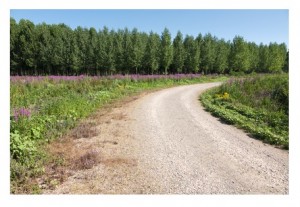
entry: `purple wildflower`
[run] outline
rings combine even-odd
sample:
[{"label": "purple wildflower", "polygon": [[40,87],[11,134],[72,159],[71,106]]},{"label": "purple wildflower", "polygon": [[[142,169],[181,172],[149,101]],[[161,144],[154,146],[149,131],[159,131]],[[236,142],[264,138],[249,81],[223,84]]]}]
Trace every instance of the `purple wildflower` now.
[{"label": "purple wildflower", "polygon": [[31,113],[30,110],[23,107],[22,107],[18,109],[14,109],[14,117],[15,121],[18,121],[20,117],[28,117],[26,118],[30,117]]},{"label": "purple wildflower", "polygon": [[108,79],[112,80],[119,79],[124,80],[122,79],[139,80],[145,80],[166,79],[177,79],[177,80],[181,79],[185,79],[190,78],[188,79],[194,78],[198,78],[202,76],[201,74],[179,74],[159,75],[155,74],[153,75],[149,75],[129,74],[130,75],[114,74],[116,75],[104,76],[89,76],[85,75],[75,76],[53,76],[55,75],[49,76],[11,76],[10,78],[11,82],[29,83],[33,82],[37,82],[41,81],[50,80],[54,82],[67,81],[78,81],[83,80],[87,78],[90,78],[94,80]]}]

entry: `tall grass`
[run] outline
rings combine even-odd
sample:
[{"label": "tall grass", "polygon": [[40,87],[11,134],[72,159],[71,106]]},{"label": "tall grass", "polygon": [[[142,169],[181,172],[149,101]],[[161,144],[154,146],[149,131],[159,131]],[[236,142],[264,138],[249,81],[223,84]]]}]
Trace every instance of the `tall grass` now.
[{"label": "tall grass", "polygon": [[257,138],[261,139],[269,143],[282,146],[287,149],[289,145],[289,139],[288,132],[289,128],[288,124],[289,106],[289,95],[288,74],[277,74],[275,75],[263,75],[247,78],[231,79],[226,83],[217,88],[211,90],[203,94],[200,99],[208,111],[212,112],[212,114],[219,117],[230,124],[234,124],[244,129],[249,132]]}]

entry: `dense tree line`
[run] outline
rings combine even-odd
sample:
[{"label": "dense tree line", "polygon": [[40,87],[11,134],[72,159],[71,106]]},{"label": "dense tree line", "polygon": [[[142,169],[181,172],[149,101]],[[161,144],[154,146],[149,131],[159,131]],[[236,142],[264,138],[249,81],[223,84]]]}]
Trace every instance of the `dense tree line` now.
[{"label": "dense tree line", "polygon": [[22,19],[18,23],[11,17],[10,22],[10,69],[11,75],[76,75],[81,74],[98,75],[121,74],[158,74],[181,73],[216,73],[221,74],[235,72],[249,73],[254,72],[275,72],[288,71],[288,52],[285,44],[270,43],[269,45],[257,44],[245,41],[243,37],[237,36],[231,41],[225,41],[209,34],[199,34],[196,38],[187,34],[184,38],[180,30],[173,40],[167,27],[160,35],[153,32],[148,33],[140,32],[135,28],[131,31],[127,29],[110,30],[106,27],[98,31],[94,28],[86,28],[78,27],[74,30],[64,24],[52,25],[44,23],[35,25],[31,21]]}]

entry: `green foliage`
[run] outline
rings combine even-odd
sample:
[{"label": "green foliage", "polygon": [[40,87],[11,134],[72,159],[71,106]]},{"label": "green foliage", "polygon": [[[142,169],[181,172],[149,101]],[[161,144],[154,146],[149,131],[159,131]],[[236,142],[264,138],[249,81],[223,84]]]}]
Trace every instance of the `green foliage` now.
[{"label": "green foliage", "polygon": [[201,68],[205,75],[206,74],[211,73],[213,69],[216,57],[216,37],[214,37],[209,33],[204,36],[202,41],[201,44]]},{"label": "green foliage", "polygon": [[147,43],[144,58],[144,63],[147,65],[145,66],[151,70],[147,73],[149,74],[153,74],[156,73],[159,67],[159,59],[160,61],[159,54],[160,39],[159,35],[152,32],[150,32],[150,35],[147,41]]},{"label": "green foliage", "polygon": [[231,69],[234,71],[238,71],[247,72],[250,68],[250,60],[249,49],[247,44],[242,37],[238,36],[236,36],[233,40],[233,44],[231,48],[231,55],[230,53],[231,61],[230,59],[231,65]]},{"label": "green foliage", "polygon": [[74,30],[64,24],[55,24],[49,25],[44,23],[35,25],[30,21],[22,19],[18,23],[11,17],[10,24],[10,71],[12,75],[76,75],[80,74],[99,75],[124,74],[131,74],[135,73],[142,74],[195,73],[200,73],[210,74],[215,73],[222,74],[232,72],[236,73],[267,72],[281,72],[283,69],[288,72],[287,55],[287,49],[285,44],[270,43],[269,45],[261,45],[259,46],[252,42],[246,42],[243,38],[238,36],[233,39],[233,42],[217,38],[209,33],[203,36],[200,34],[195,38],[188,34],[184,41],[181,33],[179,30],[172,43],[171,34],[167,28],[163,31],[161,35],[151,32],[149,34],[139,31],[135,28],[131,31],[127,29],[109,30],[106,26],[98,31],[94,28],[84,28],[79,26]]},{"label": "green foliage", "polygon": [[268,72],[268,63],[270,62],[269,59],[269,49],[267,45],[260,44],[259,49],[259,64],[258,62],[259,67],[258,72]]},{"label": "green foliage", "polygon": [[140,68],[141,67],[144,50],[142,42],[141,35],[138,34],[138,31],[135,27],[132,32],[132,34],[131,38],[132,38],[131,42],[132,42],[129,52],[129,66],[130,68],[134,68],[136,70],[132,73],[138,74],[138,68]]},{"label": "green foliage", "polygon": [[184,49],[186,54],[185,57],[185,62],[184,66],[186,74],[187,73],[197,73],[199,70],[200,52],[200,48],[198,42],[194,40],[195,39],[191,36],[186,36],[184,40]]},{"label": "green foliage", "polygon": [[249,53],[249,57],[250,65],[249,72],[253,72],[258,70],[256,69],[260,66],[258,65],[259,63],[259,48],[254,42],[252,43],[248,43]]},{"label": "green foliage", "polygon": [[176,36],[173,41],[173,54],[174,52],[173,59],[173,67],[175,67],[176,68],[178,73],[181,73],[185,71],[183,71],[184,63],[186,56],[183,43],[183,37],[181,32],[179,30]]},{"label": "green foliage", "polygon": [[168,74],[168,69],[171,63],[173,56],[173,50],[171,42],[171,35],[168,29],[166,28],[165,28],[161,36],[161,67],[163,68],[164,72],[164,74]]},{"label": "green foliage", "polygon": [[224,74],[227,70],[228,72],[229,66],[228,58],[230,51],[230,44],[229,42],[225,42],[225,40],[221,39],[216,44],[216,51],[218,51],[216,55],[216,58],[214,64],[214,69],[213,71],[220,74]]},{"label": "green foliage", "polygon": [[287,148],[289,147],[288,129],[289,131],[288,122],[288,75],[267,75],[243,79],[232,79],[218,88],[213,89],[203,94],[200,99],[207,110],[224,121],[230,124],[234,124],[244,129],[252,134],[256,137],[272,144],[284,146],[282,147]]},{"label": "green foliage", "polygon": [[286,57],[283,70],[285,72],[289,72],[289,50],[286,54]]},{"label": "green foliage", "polygon": [[34,139],[31,139],[31,137],[22,135],[21,136],[18,130],[14,130],[14,131],[10,133],[11,140],[10,143],[11,156],[15,159],[22,163],[24,163],[28,161],[28,159],[30,159],[36,154],[37,150],[36,145],[35,147]]},{"label": "green foliage", "polygon": [[283,68],[285,63],[286,57],[286,49],[287,51],[285,44],[278,45],[277,43],[270,43],[269,48],[269,59],[268,66],[269,72],[278,72],[282,71]]}]

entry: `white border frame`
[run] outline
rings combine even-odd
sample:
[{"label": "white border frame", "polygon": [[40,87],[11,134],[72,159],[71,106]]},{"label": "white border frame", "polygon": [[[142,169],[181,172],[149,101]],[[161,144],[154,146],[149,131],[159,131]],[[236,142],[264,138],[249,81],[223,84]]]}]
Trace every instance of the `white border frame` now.
[{"label": "white border frame", "polygon": [[[296,0],[212,0],[208,1],[198,0],[149,0],[145,1],[123,0],[97,1],[92,0],[0,0],[0,26],[1,30],[0,35],[1,63],[0,76],[1,80],[0,93],[1,100],[0,113],[0,130],[1,134],[0,151],[0,161],[1,165],[0,170],[0,206],[28,206],[32,207],[39,206],[47,207],[60,206],[70,206],[74,207],[87,205],[92,206],[133,206],[198,206],[202,204],[206,206],[271,206],[294,206],[300,203],[299,179],[300,173],[298,165],[300,156],[299,151],[300,144],[299,129],[300,122],[299,97],[299,76],[300,66],[299,62],[300,46],[299,41],[300,37],[299,30],[300,9]],[[32,195],[10,195],[9,188],[9,82],[9,25],[10,9],[289,9],[289,39],[290,61],[290,134],[291,139],[290,144],[290,176],[289,195],[221,195],[127,195],[98,195],[94,196],[90,195],[76,196],[77,195],[56,196],[40,195],[36,196]]]}]

